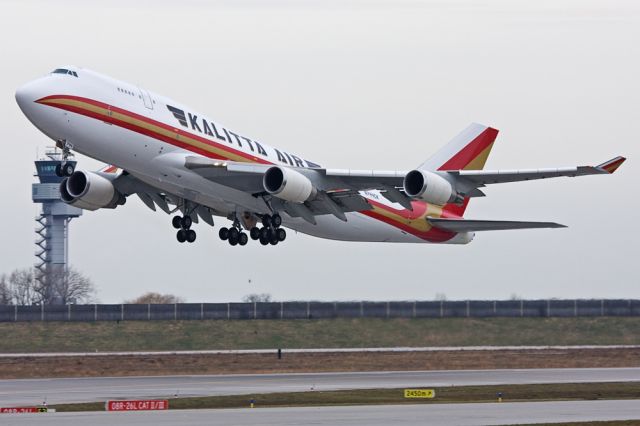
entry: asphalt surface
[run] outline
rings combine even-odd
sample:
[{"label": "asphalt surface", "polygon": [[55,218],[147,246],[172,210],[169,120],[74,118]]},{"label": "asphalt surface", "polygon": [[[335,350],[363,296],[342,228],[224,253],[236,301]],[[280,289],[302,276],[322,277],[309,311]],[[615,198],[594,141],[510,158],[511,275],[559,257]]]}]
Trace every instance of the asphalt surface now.
[{"label": "asphalt surface", "polygon": [[595,382],[640,381],[640,368],[594,368],[590,369],[540,369],[518,370],[461,370],[394,372],[324,373],[302,374],[274,374],[134,377],[0,380],[0,407],[41,404],[46,401],[49,405],[58,403],[104,401],[111,399],[163,398],[279,392],[297,392],[301,391],[376,388],[431,387],[470,385]]},{"label": "asphalt surface", "polygon": [[373,426],[429,424],[440,424],[470,426],[605,420],[629,420],[640,419],[640,403],[636,400],[612,400],[608,401],[572,401],[515,403],[450,404],[366,406],[311,407],[202,410],[179,410],[159,412],[134,412],[124,413],[102,412],[75,413],[19,414],[0,414],[0,424],[11,426],[34,425],[70,426],[81,425],[104,426],[116,424],[161,426],[168,425],[194,426],[199,425],[250,425],[281,426],[305,424],[322,425],[369,425]]}]

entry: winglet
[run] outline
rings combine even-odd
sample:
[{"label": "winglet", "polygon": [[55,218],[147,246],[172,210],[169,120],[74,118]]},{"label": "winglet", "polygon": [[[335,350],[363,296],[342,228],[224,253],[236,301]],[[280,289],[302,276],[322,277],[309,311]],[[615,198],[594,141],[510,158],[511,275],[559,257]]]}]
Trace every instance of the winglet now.
[{"label": "winglet", "polygon": [[621,156],[617,156],[617,157],[596,166],[596,170],[597,169],[605,173],[611,174],[615,172],[622,164],[627,158]]}]

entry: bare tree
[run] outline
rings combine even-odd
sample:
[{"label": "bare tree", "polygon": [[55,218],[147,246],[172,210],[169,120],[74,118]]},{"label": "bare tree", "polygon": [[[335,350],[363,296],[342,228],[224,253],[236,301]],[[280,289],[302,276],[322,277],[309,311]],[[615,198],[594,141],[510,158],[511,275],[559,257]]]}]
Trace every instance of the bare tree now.
[{"label": "bare tree", "polygon": [[34,270],[30,268],[20,269],[21,270],[15,269],[9,276],[8,284],[10,293],[14,303],[18,305],[29,305],[40,302],[40,298],[36,289],[39,285],[35,278]]},{"label": "bare tree", "polygon": [[11,304],[12,300],[12,299],[9,286],[7,280],[6,274],[2,274],[0,277],[0,304],[7,305],[7,304]]},{"label": "bare tree", "polygon": [[265,302],[271,302],[272,298],[270,294],[266,293],[261,293],[263,294],[250,294],[243,296],[242,301],[242,302],[246,303]]},{"label": "bare tree", "polygon": [[45,291],[39,291],[41,298],[46,303],[57,303],[61,304],[80,303],[88,303],[93,301],[95,296],[95,288],[91,280],[75,269],[70,267],[66,271],[60,270],[48,274],[48,279],[50,288]]},{"label": "bare tree", "polygon": [[162,294],[155,292],[148,292],[134,299],[125,301],[125,303],[130,304],[164,304],[183,303],[186,301],[181,297],[169,294]]},{"label": "bare tree", "polygon": [[15,269],[9,276],[3,275],[0,279],[0,303],[13,303],[19,305],[85,303],[93,301],[95,294],[95,288],[90,279],[74,269],[51,271],[45,275],[39,277],[39,272],[31,268]]},{"label": "bare tree", "polygon": [[436,293],[434,300],[437,301],[446,301],[447,299],[447,297],[445,293]]}]

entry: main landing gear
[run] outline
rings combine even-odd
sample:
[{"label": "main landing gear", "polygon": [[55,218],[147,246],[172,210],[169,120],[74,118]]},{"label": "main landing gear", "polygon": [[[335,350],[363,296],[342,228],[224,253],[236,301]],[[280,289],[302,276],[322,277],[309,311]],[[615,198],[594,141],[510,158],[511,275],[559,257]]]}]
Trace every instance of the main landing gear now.
[{"label": "main landing gear", "polygon": [[228,241],[231,246],[235,246],[238,245],[242,246],[246,245],[248,241],[248,237],[246,233],[242,231],[242,228],[238,219],[236,218],[231,228],[222,227],[219,231],[219,235],[220,239]]},{"label": "main landing gear", "polygon": [[184,215],[186,216],[174,216],[172,219],[172,224],[174,228],[178,229],[176,236],[178,242],[183,243],[185,242],[192,243],[196,240],[196,232],[190,228],[192,224],[192,220],[190,216]]},{"label": "main landing gear", "polygon": [[[262,245],[275,245],[286,239],[286,231],[280,227],[282,223],[281,215],[275,214],[271,216],[265,214],[262,218],[263,227],[259,228],[254,226],[249,231],[249,237],[253,240],[259,240]],[[223,227],[219,231],[219,236],[221,240],[227,240],[231,246],[239,245],[243,246],[247,244],[248,240],[247,234],[243,232],[239,222],[236,218],[232,227],[228,229]]]}]

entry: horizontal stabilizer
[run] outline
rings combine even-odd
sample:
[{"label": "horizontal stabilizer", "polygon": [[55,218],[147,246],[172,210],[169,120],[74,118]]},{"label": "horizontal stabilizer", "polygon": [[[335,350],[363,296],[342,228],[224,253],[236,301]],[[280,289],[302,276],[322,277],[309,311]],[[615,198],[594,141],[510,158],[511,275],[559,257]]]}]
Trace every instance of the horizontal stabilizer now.
[{"label": "horizontal stabilizer", "polygon": [[468,232],[517,229],[548,228],[563,228],[567,226],[552,222],[533,222],[511,221],[472,220],[443,218],[426,218],[434,226],[441,229],[453,232]]}]

